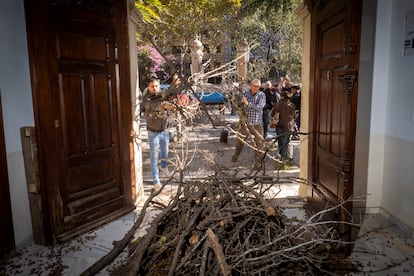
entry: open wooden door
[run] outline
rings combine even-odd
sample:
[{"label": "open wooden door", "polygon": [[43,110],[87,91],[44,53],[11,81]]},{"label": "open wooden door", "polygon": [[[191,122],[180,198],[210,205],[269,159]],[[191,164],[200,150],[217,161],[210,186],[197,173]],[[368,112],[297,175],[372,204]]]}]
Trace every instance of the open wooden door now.
[{"label": "open wooden door", "polygon": [[131,157],[129,145],[132,125],[129,63],[128,54],[127,1],[104,0],[88,1],[40,0],[26,0],[26,14],[35,117],[36,136],[38,147],[41,192],[44,204],[43,208],[49,212],[44,221],[49,233],[50,242],[68,239],[72,237],[128,212],[133,208],[131,190]]},{"label": "open wooden door", "polygon": [[1,97],[1,92],[0,94],[0,226],[0,259],[6,254],[10,252],[15,246],[13,224],[11,206],[9,187],[8,174],[5,143],[2,112]]},{"label": "open wooden door", "polygon": [[[310,129],[312,133],[310,140],[309,168],[312,185],[312,194],[309,201],[314,212],[330,206],[336,205],[352,196],[353,190],[355,137],[357,96],[358,90],[357,84],[359,60],[360,25],[361,17],[361,0],[336,0],[326,1],[316,0],[310,1],[312,26],[311,47],[310,119]],[[350,219],[349,214],[352,214],[352,204],[347,204],[345,209],[338,209],[330,219],[344,221]],[[344,238],[350,238],[350,226],[342,225],[339,229]]]}]

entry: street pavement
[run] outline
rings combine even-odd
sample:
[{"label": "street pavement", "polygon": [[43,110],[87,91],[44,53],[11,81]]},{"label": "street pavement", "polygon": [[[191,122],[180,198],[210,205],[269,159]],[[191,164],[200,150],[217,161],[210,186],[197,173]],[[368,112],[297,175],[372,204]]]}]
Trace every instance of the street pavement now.
[{"label": "street pavement", "polygon": [[[231,157],[235,149],[236,135],[233,130],[237,129],[238,115],[223,114],[211,106],[209,109],[211,120],[205,115],[200,116],[183,128],[181,135],[172,126],[171,131],[176,140],[170,143],[169,171],[175,171],[177,176],[181,170],[185,179],[198,178],[202,178],[215,173],[215,169],[218,167],[226,171],[233,171],[235,177],[242,177],[250,175],[256,175],[272,177],[276,176],[294,178],[299,176],[299,169],[296,164],[281,167],[282,163],[277,157],[277,144],[273,138],[276,135],[274,129],[270,130],[269,137],[266,142],[268,153],[262,164],[262,168],[258,171],[253,169],[254,159],[254,150],[246,144],[236,163],[231,161]],[[141,120],[143,148],[143,173],[144,187],[148,188],[152,183],[152,179],[149,161],[149,142],[148,144],[145,120]],[[292,140],[292,143],[298,144],[298,142]]]}]

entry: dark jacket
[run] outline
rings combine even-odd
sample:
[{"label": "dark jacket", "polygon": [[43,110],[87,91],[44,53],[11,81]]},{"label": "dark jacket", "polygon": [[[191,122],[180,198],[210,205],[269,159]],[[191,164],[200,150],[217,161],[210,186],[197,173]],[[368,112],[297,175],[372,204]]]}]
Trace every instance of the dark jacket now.
[{"label": "dark jacket", "polygon": [[290,100],[294,105],[295,103],[296,110],[300,110],[301,108],[301,97],[300,93],[296,93],[291,96]]},{"label": "dark jacket", "polygon": [[154,132],[159,132],[163,131],[168,128],[168,119],[169,115],[167,111],[163,108],[162,104],[163,100],[160,96],[146,94],[143,99],[142,107],[145,117],[146,117],[147,129]]},{"label": "dark jacket", "polygon": [[282,96],[282,99],[277,103],[275,105],[272,111],[271,116],[273,116],[277,113],[279,113],[279,121],[277,127],[284,130],[290,131],[294,131],[295,121],[295,105],[287,98],[283,98]]},{"label": "dark jacket", "polygon": [[266,104],[264,108],[264,111],[271,111],[275,103],[279,101],[278,95],[276,91],[272,95],[269,88],[268,88],[264,90],[264,93],[266,97]]}]

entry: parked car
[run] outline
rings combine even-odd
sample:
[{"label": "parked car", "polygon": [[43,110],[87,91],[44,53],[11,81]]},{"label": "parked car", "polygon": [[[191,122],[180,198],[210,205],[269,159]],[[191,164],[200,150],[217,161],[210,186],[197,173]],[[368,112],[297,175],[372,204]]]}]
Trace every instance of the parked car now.
[{"label": "parked car", "polygon": [[[226,100],[226,99],[223,93],[218,91],[210,91],[211,87],[207,87],[210,89],[205,91],[200,91],[201,89],[200,88],[196,88],[196,93],[201,102],[207,105],[221,105],[225,104]],[[161,84],[160,89],[161,87],[161,91],[165,91],[169,88],[169,84]]]},{"label": "parked car", "polygon": [[223,92],[221,87],[214,84],[209,83],[205,83],[202,87],[197,86],[195,89],[196,92],[198,97],[199,97],[201,102],[207,105],[224,105],[226,102],[226,98],[224,93]]},{"label": "parked car", "polygon": [[218,104],[224,104],[225,102],[225,98],[223,94],[219,92],[215,92],[205,91],[203,92],[197,92],[197,96],[200,98],[201,102],[207,105]]}]

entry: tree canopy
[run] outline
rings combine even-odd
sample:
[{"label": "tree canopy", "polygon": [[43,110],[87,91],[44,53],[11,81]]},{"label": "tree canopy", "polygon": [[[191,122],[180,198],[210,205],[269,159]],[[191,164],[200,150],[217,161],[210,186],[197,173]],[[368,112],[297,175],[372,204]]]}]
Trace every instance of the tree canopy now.
[{"label": "tree canopy", "polygon": [[[205,52],[214,59],[224,55],[224,59],[234,57],[237,45],[242,41],[247,41],[252,48],[249,65],[249,74],[254,77],[269,78],[278,81],[279,74],[287,74],[296,81],[300,80],[302,31],[301,22],[294,10],[300,4],[301,0],[209,0],[194,1],[173,0],[141,0],[135,2],[142,15],[143,20],[139,27],[139,43],[148,47],[153,47],[159,50],[164,57],[168,57],[176,64],[183,65],[183,61],[189,53],[189,43],[198,36],[205,46]],[[169,62],[168,70],[174,70]],[[224,49],[225,53],[219,53],[220,49]],[[167,72],[167,76],[173,72]]]}]

